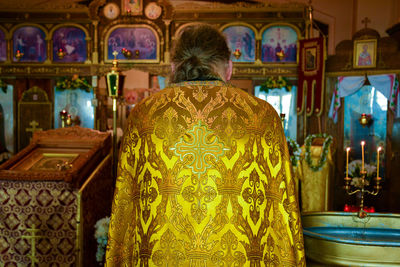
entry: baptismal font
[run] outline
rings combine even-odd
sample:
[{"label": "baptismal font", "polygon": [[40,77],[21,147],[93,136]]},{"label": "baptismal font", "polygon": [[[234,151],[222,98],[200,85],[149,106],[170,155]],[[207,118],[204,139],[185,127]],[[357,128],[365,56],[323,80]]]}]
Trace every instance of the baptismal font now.
[{"label": "baptismal font", "polygon": [[361,142],[362,153],[362,157],[360,174],[361,181],[360,185],[358,189],[351,190],[352,185],[350,183],[353,178],[349,176],[349,157],[350,147],[346,147],[346,177],[344,178],[345,182],[345,186],[344,187],[348,195],[352,195],[360,192],[361,197],[360,202],[360,209],[358,213],[358,217],[363,218],[367,217],[367,213],[364,209],[364,194],[368,194],[376,196],[379,192],[383,186],[380,185],[381,177],[379,177],[379,158],[382,147],[379,146],[377,150],[377,169],[376,176],[374,179],[376,184],[373,191],[366,189],[366,183],[365,179],[366,179],[367,172],[364,167],[364,153],[365,141]]}]

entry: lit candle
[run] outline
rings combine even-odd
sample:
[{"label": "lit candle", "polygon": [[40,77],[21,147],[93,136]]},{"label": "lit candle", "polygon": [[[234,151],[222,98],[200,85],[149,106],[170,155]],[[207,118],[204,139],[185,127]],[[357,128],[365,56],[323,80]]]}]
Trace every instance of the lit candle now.
[{"label": "lit candle", "polygon": [[346,177],[348,177],[348,169],[349,159],[349,155],[350,147],[347,147],[346,150]]},{"label": "lit candle", "polygon": [[364,172],[364,151],[365,141],[361,141],[362,151],[362,167],[361,171]]},{"label": "lit candle", "polygon": [[379,178],[379,162],[380,152],[382,149],[382,148],[380,145],[377,149],[377,178]]}]

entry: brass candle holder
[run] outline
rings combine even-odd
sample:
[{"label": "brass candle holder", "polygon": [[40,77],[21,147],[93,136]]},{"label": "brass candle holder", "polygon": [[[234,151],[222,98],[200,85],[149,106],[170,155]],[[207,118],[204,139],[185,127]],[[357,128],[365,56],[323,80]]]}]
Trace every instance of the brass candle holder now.
[{"label": "brass candle holder", "polygon": [[57,55],[59,59],[63,59],[66,54],[66,52],[61,48],[57,51]]},{"label": "brass candle holder", "polygon": [[359,119],[359,123],[363,126],[361,127],[370,126],[372,124],[373,120],[372,121],[372,116],[369,114],[367,114],[363,113]]},{"label": "brass candle holder", "polygon": [[66,127],[66,121],[68,116],[68,112],[64,109],[61,111],[60,112],[61,126],[62,128]]},{"label": "brass candle holder", "polygon": [[123,56],[128,59],[131,59],[132,57],[132,51],[125,48],[122,48],[121,53],[122,51]]},{"label": "brass candle holder", "polygon": [[242,54],[240,50],[241,49],[237,49],[233,52],[233,54],[237,60],[238,59],[240,58]]},{"label": "brass candle holder", "polygon": [[69,127],[70,125],[71,127],[73,122],[72,118],[70,114],[68,114],[66,120],[65,121],[65,125]]},{"label": "brass candle holder", "polygon": [[277,51],[276,55],[279,59],[281,62],[285,57],[286,55],[285,54],[283,50],[282,50],[278,52]]},{"label": "brass candle holder", "polygon": [[361,178],[361,184],[358,189],[352,189],[351,182],[353,178],[348,176],[348,164],[349,154],[350,148],[346,148],[347,154],[346,177],[344,178],[345,184],[344,188],[349,196],[360,192],[361,197],[360,200],[360,209],[358,213],[358,218],[364,218],[367,216],[367,212],[364,209],[364,195],[369,194],[375,196],[379,193],[382,188],[380,184],[381,178],[379,175],[379,154],[382,149],[380,146],[377,151],[377,174],[375,178],[374,177],[375,183],[374,190],[372,191],[366,189],[366,185],[365,180],[367,173],[364,168],[364,149],[365,143],[364,141],[361,143],[362,147],[362,168],[360,172]]},{"label": "brass candle holder", "polygon": [[20,50],[17,50],[15,56],[15,57],[17,60],[18,61],[24,56],[24,52],[23,54]]}]

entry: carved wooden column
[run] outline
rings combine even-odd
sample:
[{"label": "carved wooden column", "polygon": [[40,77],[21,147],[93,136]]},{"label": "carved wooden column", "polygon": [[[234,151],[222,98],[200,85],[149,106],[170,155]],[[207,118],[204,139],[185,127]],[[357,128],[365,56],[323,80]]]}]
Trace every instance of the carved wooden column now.
[{"label": "carved wooden column", "polygon": [[13,49],[11,45],[11,41],[12,37],[11,33],[8,33],[5,38],[6,38],[7,51],[6,56],[7,54],[6,59],[6,63],[11,63],[12,61]]},{"label": "carved wooden column", "polygon": [[255,56],[255,60],[256,64],[262,64],[261,57],[261,48],[260,50],[262,43],[260,42],[262,42],[261,38],[256,38],[255,49],[256,49],[255,52],[256,50]]},{"label": "carved wooden column", "polygon": [[[92,23],[94,27],[93,31],[94,33],[93,47],[92,58],[92,63],[94,64],[98,64],[98,26],[98,21],[93,21]],[[90,50],[91,51],[89,48],[90,48],[90,46],[89,42],[87,42],[88,50],[88,54]]]},{"label": "carved wooden column", "polygon": [[165,26],[166,24],[165,39],[165,48],[164,61],[165,63],[169,63],[170,61],[170,28],[169,30],[170,26],[171,20],[164,20]]},{"label": "carved wooden column", "polygon": [[46,36],[45,40],[47,45],[47,57],[44,63],[48,63],[49,64],[53,60],[52,55],[53,57],[52,44],[52,40],[50,36]]}]

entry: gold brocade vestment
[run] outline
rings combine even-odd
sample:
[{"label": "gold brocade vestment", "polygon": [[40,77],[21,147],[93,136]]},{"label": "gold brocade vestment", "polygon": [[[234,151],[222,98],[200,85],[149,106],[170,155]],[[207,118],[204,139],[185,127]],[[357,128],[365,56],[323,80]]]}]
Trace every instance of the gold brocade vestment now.
[{"label": "gold brocade vestment", "polygon": [[107,267],[116,266],[305,266],[305,259],[301,224],[293,181],[290,174],[289,155],[279,116],[269,104],[225,83],[218,81],[196,81],[175,84],[144,100],[133,109],[129,119],[121,150],[116,188],[110,225],[106,257]]},{"label": "gold brocade vestment", "polygon": [[[328,149],[327,158],[325,163],[319,171],[313,171],[309,166],[305,159],[305,148],[303,145],[301,154],[303,159],[301,162],[303,173],[303,177],[301,186],[302,208],[302,212],[315,211],[328,211],[329,203],[329,190],[331,181],[331,177],[332,155],[330,147]],[[310,150],[312,163],[313,165],[317,165],[321,157],[322,151],[322,146],[311,146]]]}]

